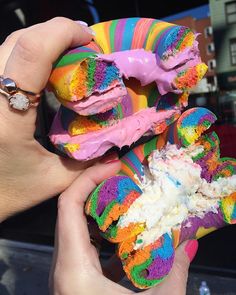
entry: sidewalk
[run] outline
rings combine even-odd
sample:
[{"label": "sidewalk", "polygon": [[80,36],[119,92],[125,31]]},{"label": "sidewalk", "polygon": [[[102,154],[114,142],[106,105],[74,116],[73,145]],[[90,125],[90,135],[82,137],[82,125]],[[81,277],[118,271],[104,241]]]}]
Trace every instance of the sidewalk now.
[{"label": "sidewalk", "polygon": [[[49,295],[48,288],[48,275],[52,258],[53,248],[51,247],[31,244],[0,239],[0,295]],[[196,273],[192,271],[189,276],[188,284],[187,295],[199,295],[198,289],[202,280],[206,280],[211,291],[211,295],[236,295],[236,278],[227,278],[205,274]],[[121,284],[131,289],[135,290],[126,278],[121,283]],[[175,295],[174,294],[165,294],[168,295]]]}]

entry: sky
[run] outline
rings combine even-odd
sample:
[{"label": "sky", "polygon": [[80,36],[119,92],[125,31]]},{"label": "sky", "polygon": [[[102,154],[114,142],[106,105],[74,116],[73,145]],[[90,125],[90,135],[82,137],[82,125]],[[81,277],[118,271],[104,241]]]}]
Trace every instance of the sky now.
[{"label": "sky", "polygon": [[167,21],[168,22],[183,18],[189,16],[191,16],[197,19],[205,18],[209,16],[210,16],[209,5],[207,4],[205,5],[199,6],[199,7],[187,10],[173,15],[168,16],[164,18],[162,18],[163,21]]}]

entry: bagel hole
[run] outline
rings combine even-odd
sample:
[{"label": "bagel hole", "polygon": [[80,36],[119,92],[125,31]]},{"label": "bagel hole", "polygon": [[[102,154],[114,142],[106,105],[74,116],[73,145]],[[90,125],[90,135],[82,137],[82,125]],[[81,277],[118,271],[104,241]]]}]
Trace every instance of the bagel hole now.
[{"label": "bagel hole", "polygon": [[140,276],[146,278],[149,276],[149,271],[146,269],[145,269],[141,271]]}]

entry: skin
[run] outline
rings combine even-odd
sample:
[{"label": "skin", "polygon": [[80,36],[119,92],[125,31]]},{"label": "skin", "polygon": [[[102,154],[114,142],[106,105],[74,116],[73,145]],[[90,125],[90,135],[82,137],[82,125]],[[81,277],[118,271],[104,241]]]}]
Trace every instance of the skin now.
[{"label": "skin", "polygon": [[[9,107],[7,99],[1,95],[0,104],[0,177],[1,181],[0,186],[0,222],[10,216],[33,206],[62,192],[87,167],[91,165],[91,162],[79,163],[72,160],[63,158],[46,150],[34,139],[35,125],[37,114],[37,110],[34,106],[26,112],[14,111]],[[92,36],[85,27],[67,18],[58,17],[43,23],[34,26],[14,32],[7,38],[0,48],[0,72],[6,77],[12,78],[20,88],[37,93],[43,90],[46,85],[54,62],[64,50],[70,47],[86,44],[91,40]]]},{"label": "skin", "polygon": [[[111,176],[119,170],[120,166],[120,162],[114,162],[109,164],[99,164],[89,168],[77,178],[69,188],[60,195],[58,206],[58,215],[55,244],[54,261],[51,271],[50,285],[51,289],[51,294],[58,295],[90,295],[99,294],[110,295],[112,290],[113,295],[135,294],[136,293],[112,281],[113,280],[119,280],[122,276],[119,277],[116,270],[120,267],[113,257],[111,262],[109,262],[112,267],[109,272],[109,266],[104,272],[99,261],[99,257],[95,247],[91,243],[87,224],[87,220],[84,214],[84,204],[88,196],[97,185],[106,178]],[[140,293],[146,295],[161,295],[172,294],[175,289],[175,295],[182,295],[186,294],[186,285],[190,261],[185,250],[186,242],[177,248],[174,265],[171,272],[162,284]],[[111,275],[111,279],[106,277],[107,274]]]}]

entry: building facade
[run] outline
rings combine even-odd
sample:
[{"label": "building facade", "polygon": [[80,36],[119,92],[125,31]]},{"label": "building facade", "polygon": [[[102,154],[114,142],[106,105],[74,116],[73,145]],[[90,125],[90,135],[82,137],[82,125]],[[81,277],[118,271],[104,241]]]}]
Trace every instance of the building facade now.
[{"label": "building facade", "polygon": [[212,23],[214,37],[216,58],[217,58],[217,73],[219,85],[220,90],[236,90],[236,0],[210,0],[211,23]]},{"label": "building facade", "polygon": [[189,27],[191,29],[198,34],[197,38],[199,45],[200,54],[203,62],[207,63],[208,70],[205,76],[198,84],[196,88],[190,92],[197,94],[204,93],[211,93],[217,91],[218,86],[217,85],[216,68],[215,47],[214,43],[213,30],[211,24],[211,20],[209,8],[209,5],[205,5],[203,6],[174,15],[164,18],[165,21],[173,22],[175,24]]},{"label": "building facade", "polygon": [[236,124],[236,0],[210,0],[209,4],[210,4],[211,21],[212,23],[215,46],[215,51],[217,63],[216,69],[218,82],[219,86],[219,109],[221,110],[222,118],[223,122]]}]

